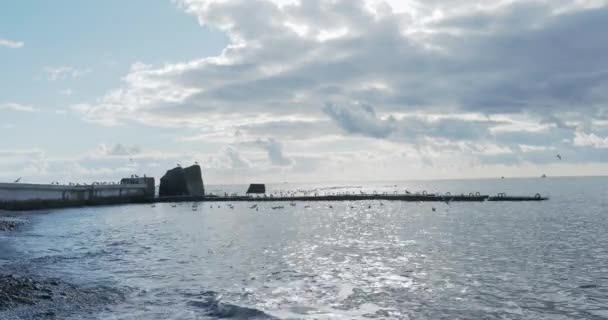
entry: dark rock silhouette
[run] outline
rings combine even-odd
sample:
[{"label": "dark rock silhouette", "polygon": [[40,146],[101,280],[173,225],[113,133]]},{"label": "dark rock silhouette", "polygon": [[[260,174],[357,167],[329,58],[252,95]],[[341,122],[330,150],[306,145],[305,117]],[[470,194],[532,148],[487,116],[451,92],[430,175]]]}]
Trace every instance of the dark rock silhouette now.
[{"label": "dark rock silhouette", "polygon": [[190,196],[205,196],[204,186],[202,178],[202,173],[201,169],[199,165],[194,165],[183,169],[185,177],[187,189]]},{"label": "dark rock silhouette", "polygon": [[167,171],[165,175],[160,180],[159,197],[174,196],[204,196],[204,186],[200,166],[196,165],[186,168],[177,167]]},{"label": "dark rock silhouette", "polygon": [[266,192],[265,185],[263,184],[250,184],[250,185],[246,193],[249,194],[263,194]]}]

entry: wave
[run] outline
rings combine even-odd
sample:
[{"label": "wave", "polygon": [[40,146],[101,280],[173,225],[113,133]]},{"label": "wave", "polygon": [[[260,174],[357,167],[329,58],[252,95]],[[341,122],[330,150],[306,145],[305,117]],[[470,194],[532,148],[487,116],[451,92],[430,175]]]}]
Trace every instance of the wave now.
[{"label": "wave", "polygon": [[202,293],[202,300],[195,300],[188,302],[188,305],[194,307],[199,308],[204,310],[205,315],[223,319],[250,319],[265,320],[278,319],[260,310],[253,308],[245,307],[223,302],[221,300],[221,296],[214,292],[211,291]]}]

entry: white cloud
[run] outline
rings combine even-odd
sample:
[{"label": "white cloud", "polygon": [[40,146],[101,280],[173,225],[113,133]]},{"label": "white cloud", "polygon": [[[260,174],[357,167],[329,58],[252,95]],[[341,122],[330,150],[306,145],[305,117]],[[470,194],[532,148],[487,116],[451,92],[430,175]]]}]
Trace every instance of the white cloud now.
[{"label": "white cloud", "polygon": [[[455,160],[473,172],[470,163],[497,164],[547,163],[555,160],[554,149],[582,162],[602,161],[602,153],[576,153],[574,147],[596,148],[603,143],[598,123],[608,116],[606,102],[608,85],[607,44],[599,41],[608,25],[608,10],[601,1],[562,0],[500,1],[491,2],[478,0],[445,1],[431,0],[386,1],[340,0],[295,1],[235,0],[229,1],[179,0],[180,7],[198,18],[200,23],[223,31],[231,41],[220,55],[158,66],[135,63],[120,86],[96,100],[72,106],[86,120],[107,125],[118,125],[134,122],[152,126],[197,129],[199,133],[182,138],[179,142],[216,141],[228,146],[269,136],[272,140],[260,140],[257,151],[218,147],[216,158],[241,169],[260,167],[260,146],[271,164],[303,170],[304,166],[319,173],[324,169],[311,167],[321,158],[341,159],[336,150],[358,154],[357,161],[367,161],[363,153],[385,152],[383,144],[414,153],[412,164],[430,162],[439,166]],[[284,155],[282,145],[305,153]],[[576,138],[575,131],[583,128],[589,136]]]},{"label": "white cloud", "polygon": [[[570,109],[573,103],[594,101],[598,86],[602,87],[604,74],[582,74],[604,63],[600,53],[604,48],[600,46],[589,60],[580,66],[576,81],[569,80],[575,70],[565,70],[561,61],[542,59],[543,55],[554,55],[553,48],[543,45],[557,34],[562,34],[562,24],[576,24],[582,30],[601,22],[602,8],[555,16],[550,9],[565,7],[585,7],[582,3],[508,2],[490,6],[479,1],[439,2],[410,1],[408,7],[415,8],[417,18],[388,10],[376,17],[363,1],[306,1],[296,5],[277,6],[268,1],[206,1],[184,0],[179,2],[184,9],[197,16],[202,23],[218,27],[229,35],[232,42],[221,55],[157,68],[142,64],[136,64],[125,78],[125,86],[109,93],[95,103],[84,104],[77,107],[88,119],[105,123],[119,123],[121,119],[151,123],[166,123],[199,122],[209,114],[240,112],[299,113],[308,112],[319,113],[325,102],[330,101],[336,105],[370,104],[381,111],[426,109],[452,113],[470,109],[486,113],[529,111],[541,114],[548,103],[562,110]],[[479,35],[476,31],[492,21],[509,27],[493,29],[490,35]],[[414,34],[404,32],[413,25],[424,25],[424,30]],[[269,19],[256,20],[249,14],[254,9]],[[553,80],[538,88],[536,76]],[[446,30],[456,27],[463,29],[460,36],[454,36]],[[570,95],[556,95],[564,85],[571,89]],[[520,64],[522,72],[514,73],[509,64]],[[578,86],[581,75],[591,86]],[[598,43],[590,37],[578,41]],[[528,57],[536,59],[516,61],[517,57]],[[442,48],[441,54],[429,48]],[[362,82],[380,84],[362,86]],[[436,18],[427,21],[425,15]]]},{"label": "white cloud", "polygon": [[18,41],[13,41],[5,39],[0,38],[0,47],[6,47],[4,48],[14,49],[23,48],[25,44],[24,42]]},{"label": "white cloud", "polygon": [[38,109],[28,105],[24,105],[16,103],[3,103],[5,104],[0,104],[0,110],[8,110],[20,112],[35,112],[40,110]]},{"label": "white cloud", "polygon": [[[48,66],[44,68],[44,72],[48,75],[48,80],[51,81],[64,80],[70,78],[77,78],[82,76],[92,71],[90,69],[86,69],[82,70],[69,66]],[[71,94],[71,89],[70,92]]]},{"label": "white cloud", "polygon": [[588,146],[595,148],[602,149],[608,148],[608,137],[600,137],[593,133],[587,133],[575,131],[575,136],[573,141],[573,145],[585,147]]}]

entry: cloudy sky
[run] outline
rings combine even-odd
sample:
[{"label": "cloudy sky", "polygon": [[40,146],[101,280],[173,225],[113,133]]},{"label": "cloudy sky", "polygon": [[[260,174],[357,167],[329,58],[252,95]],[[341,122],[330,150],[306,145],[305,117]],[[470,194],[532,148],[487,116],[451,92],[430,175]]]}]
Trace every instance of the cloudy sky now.
[{"label": "cloudy sky", "polygon": [[159,176],[177,163],[187,165],[197,161],[203,165],[206,183],[412,179],[558,175],[608,175],[608,1],[598,0],[176,0],[38,1],[3,1],[0,7],[0,180],[9,181],[21,177],[30,182],[112,180],[135,173]]}]

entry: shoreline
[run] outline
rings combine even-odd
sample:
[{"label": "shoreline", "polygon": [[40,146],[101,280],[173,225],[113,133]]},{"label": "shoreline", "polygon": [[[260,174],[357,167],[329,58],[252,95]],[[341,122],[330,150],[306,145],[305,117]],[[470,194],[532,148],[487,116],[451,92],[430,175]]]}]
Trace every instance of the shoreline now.
[{"label": "shoreline", "polygon": [[21,259],[18,252],[14,255],[10,254],[12,249],[6,245],[6,238],[13,237],[29,224],[30,220],[21,214],[9,211],[0,210],[0,251],[0,282],[0,319],[54,319],[66,317],[87,310],[94,310],[113,303],[124,300],[125,296],[119,289],[90,287],[74,284],[57,277],[46,276],[39,273],[37,267],[30,261]]}]

